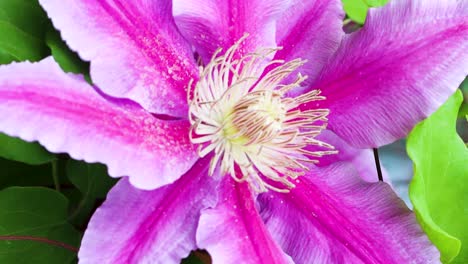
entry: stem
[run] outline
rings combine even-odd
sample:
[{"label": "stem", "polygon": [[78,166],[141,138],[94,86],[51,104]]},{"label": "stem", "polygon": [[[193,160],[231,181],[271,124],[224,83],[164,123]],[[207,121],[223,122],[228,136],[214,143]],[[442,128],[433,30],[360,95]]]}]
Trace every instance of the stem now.
[{"label": "stem", "polygon": [[374,157],[376,165],[377,172],[379,181],[383,181],[383,178],[381,168],[378,152],[377,148],[373,148]]},{"label": "stem", "polygon": [[52,174],[55,188],[58,192],[62,191],[60,189],[60,183],[58,175],[58,160],[54,160],[53,162],[52,160]]},{"label": "stem", "polygon": [[87,165],[87,170],[88,184],[86,192],[82,193],[82,198],[79,203],[75,210],[71,213],[67,219],[68,221],[72,221],[79,215],[81,211],[84,207],[88,201],[90,192],[91,190],[94,186],[94,181],[90,181],[89,178],[91,173],[90,171],[90,167],[91,166]]},{"label": "stem", "polygon": [[0,236],[0,240],[23,240],[40,242],[59,247],[66,249],[73,252],[78,252],[78,248],[72,246],[62,242],[48,239],[47,238],[28,236]]}]

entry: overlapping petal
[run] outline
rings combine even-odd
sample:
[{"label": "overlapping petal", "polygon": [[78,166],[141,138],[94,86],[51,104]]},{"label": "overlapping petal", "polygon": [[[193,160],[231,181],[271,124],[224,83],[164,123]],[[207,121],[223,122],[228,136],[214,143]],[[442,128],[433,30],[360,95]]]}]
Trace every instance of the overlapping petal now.
[{"label": "overlapping petal", "polygon": [[259,215],[251,192],[247,183],[237,183],[231,177],[227,176],[223,180],[219,189],[219,202],[215,208],[206,210],[202,213],[197,233],[197,243],[200,248],[207,249],[215,263],[229,264],[244,263],[246,264],[267,263],[277,264],[282,263],[292,263],[290,257],[284,254],[268,232]]},{"label": "overlapping petal", "polygon": [[[276,35],[277,45],[283,48],[275,54],[275,59],[280,59],[288,61],[299,58],[309,60],[306,64],[300,68],[300,73],[309,77],[303,84],[305,86],[315,79],[327,61],[336,50],[340,42],[344,35],[344,31],[342,30],[344,14],[341,1],[337,0],[321,1],[323,0],[311,0],[307,1],[299,0],[293,0],[291,7],[285,10],[276,24]],[[290,78],[296,78],[293,74]],[[295,93],[300,92],[299,88]]]},{"label": "overlapping petal", "polygon": [[374,147],[389,143],[405,135],[416,123],[430,114],[436,109],[452,94],[468,73],[468,2],[453,0],[442,1],[434,0],[392,0],[383,8],[371,9],[365,25],[362,29],[345,37],[338,50],[312,87],[320,89],[328,99],[317,104],[313,102],[304,108],[326,107],[331,110],[329,128],[356,147]]},{"label": "overlapping petal", "polygon": [[55,27],[59,29],[67,44],[85,60],[91,61],[91,75],[93,82],[111,96],[129,98],[139,103],[146,109],[153,112],[177,116],[186,116],[187,110],[186,95],[187,85],[191,78],[196,78],[197,73],[191,49],[179,33],[174,23],[171,10],[172,6],[170,0],[157,0],[153,1],[145,0],[126,1],[120,0],[86,0],[74,1],[52,0],[40,0],[41,4],[51,18]]},{"label": "overlapping petal", "polygon": [[136,189],[123,178],[110,192],[104,204],[96,211],[91,220],[84,236],[79,254],[80,263],[169,263],[180,263],[181,259],[187,256],[191,250],[196,249],[195,234],[200,214],[200,210],[216,203],[215,180],[207,175],[209,160],[205,158],[196,163],[191,170],[174,183],[156,190],[146,191]]},{"label": "overlapping petal", "polygon": [[[330,165],[334,163],[343,161],[352,163],[362,179],[368,182],[376,182],[379,180],[376,167],[374,155],[372,149],[364,149],[356,148],[350,145],[343,139],[338,136],[330,130],[325,130],[316,138],[331,145],[339,152],[336,154],[330,155],[326,155],[320,158],[317,166],[321,167]],[[390,180],[386,170],[381,166],[384,181],[390,184]],[[311,146],[307,149],[319,151],[324,150],[313,146]]]},{"label": "overlapping petal", "polygon": [[107,165],[111,176],[130,176],[130,181],[139,188],[152,189],[174,181],[189,169],[197,158],[188,137],[189,121],[164,121],[156,118],[132,102],[103,97],[81,77],[64,73],[51,57],[38,63],[18,63],[0,67],[0,131],[30,141],[37,140],[49,150],[53,152],[66,152],[76,159],[83,159],[88,162],[101,162]]},{"label": "overlapping petal", "polygon": [[173,9],[176,23],[182,33],[196,48],[205,63],[209,62],[212,55],[218,48],[229,48],[246,33],[250,34],[244,43],[241,51],[245,53],[254,51],[259,47],[269,48],[276,47],[275,33],[276,31],[275,22],[283,11],[289,6],[289,0],[231,0],[227,1],[221,0],[175,0]]},{"label": "overlapping petal", "polygon": [[297,263],[438,263],[439,253],[420,229],[413,214],[385,183],[366,183],[358,178],[356,172],[350,164],[336,163],[325,168],[312,168],[308,175],[300,178],[295,189],[288,194],[269,193],[260,195],[261,214],[272,236],[293,259]]}]

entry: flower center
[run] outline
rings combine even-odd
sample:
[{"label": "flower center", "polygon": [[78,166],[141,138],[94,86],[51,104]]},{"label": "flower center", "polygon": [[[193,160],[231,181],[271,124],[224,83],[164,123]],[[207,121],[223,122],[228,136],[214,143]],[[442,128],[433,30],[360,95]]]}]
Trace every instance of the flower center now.
[{"label": "flower center", "polygon": [[225,119],[226,123],[223,127],[225,138],[235,145],[244,146],[266,143],[277,137],[282,130],[282,124],[286,116],[286,109],[281,100],[281,96],[274,91],[259,91],[246,94],[233,108],[231,112]]},{"label": "flower center", "polygon": [[[206,67],[200,67],[200,78],[193,90],[189,92],[189,117],[192,125],[190,134],[191,142],[198,145],[198,154],[202,157],[214,151],[209,172],[211,176],[218,167],[222,174],[229,174],[238,182],[248,181],[255,191],[260,192],[271,190],[286,192],[295,186],[292,181],[305,173],[308,168],[305,164],[318,162],[312,158],[335,153],[332,146],[315,138],[326,126],[328,109],[315,109],[303,111],[297,109],[299,105],[313,101],[325,99],[317,89],[295,97],[287,97],[286,93],[299,85],[306,77],[299,74],[293,83],[283,84],[284,80],[293,72],[306,62],[298,59],[287,62],[276,60],[268,62],[267,58],[278,49],[264,49],[237,59],[235,54],[245,36],[222,55],[217,51]],[[315,150],[320,146],[322,150]]]}]

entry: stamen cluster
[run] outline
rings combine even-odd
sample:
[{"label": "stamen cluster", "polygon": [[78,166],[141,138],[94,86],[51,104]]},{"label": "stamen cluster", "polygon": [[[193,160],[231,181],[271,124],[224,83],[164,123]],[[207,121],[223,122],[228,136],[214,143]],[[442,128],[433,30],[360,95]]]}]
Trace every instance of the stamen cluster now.
[{"label": "stamen cluster", "polygon": [[[200,79],[189,93],[189,114],[191,125],[190,135],[192,143],[198,144],[198,154],[202,157],[214,151],[209,171],[211,176],[218,167],[222,174],[229,174],[238,182],[248,181],[256,192],[271,190],[286,192],[295,186],[293,180],[302,175],[309,168],[304,164],[318,162],[312,158],[336,152],[332,150],[311,151],[306,148],[312,145],[333,149],[331,145],[320,141],[315,138],[326,126],[328,109],[318,109],[303,111],[298,109],[299,105],[313,101],[326,99],[316,89],[296,97],[288,97],[287,92],[301,84],[307,77],[299,74],[293,83],[283,84],[284,80],[293,72],[305,63],[305,60],[297,59],[287,62],[280,60],[266,60],[278,49],[265,49],[237,58],[236,55],[243,38],[222,55],[220,49],[215,53],[211,61],[204,67],[200,66]],[[271,69],[265,74],[266,68]]]}]

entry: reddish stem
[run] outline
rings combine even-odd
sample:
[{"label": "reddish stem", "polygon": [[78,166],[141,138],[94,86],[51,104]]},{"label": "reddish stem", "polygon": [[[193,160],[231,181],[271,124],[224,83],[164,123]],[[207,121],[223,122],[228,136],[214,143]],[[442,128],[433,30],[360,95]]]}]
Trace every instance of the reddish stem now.
[{"label": "reddish stem", "polygon": [[0,240],[24,240],[40,242],[63,248],[73,252],[76,253],[78,252],[78,248],[72,246],[59,241],[50,240],[45,238],[29,236],[0,236]]}]

